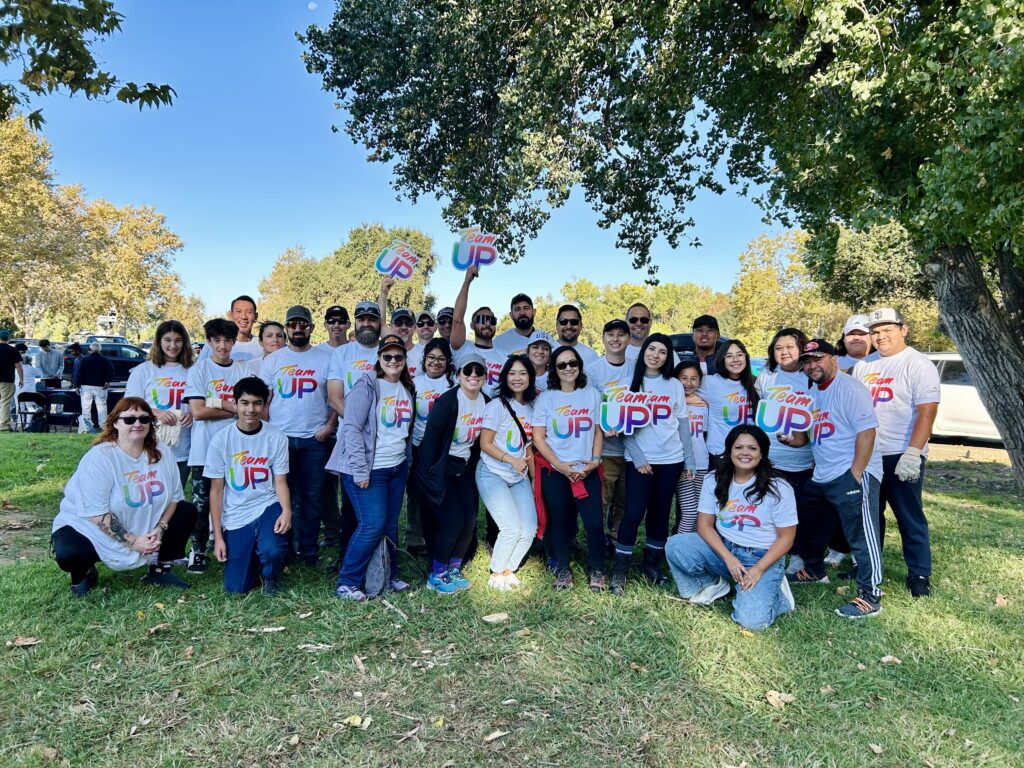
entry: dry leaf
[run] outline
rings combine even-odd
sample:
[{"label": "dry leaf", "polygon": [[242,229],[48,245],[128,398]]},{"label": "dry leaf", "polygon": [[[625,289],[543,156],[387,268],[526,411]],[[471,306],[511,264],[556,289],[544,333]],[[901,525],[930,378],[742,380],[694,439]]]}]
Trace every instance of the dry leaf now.
[{"label": "dry leaf", "polygon": [[193,658],[194,650],[194,646],[188,646],[184,652],[184,656],[186,660],[190,660]]},{"label": "dry leaf", "polygon": [[455,765],[455,761],[453,760],[447,760],[439,767],[442,768],[453,768]]},{"label": "dry leaf", "polygon": [[36,645],[42,642],[42,640],[38,638],[29,636],[22,636],[18,635],[11,640],[6,642],[6,647],[28,647]]},{"label": "dry leaf", "polygon": [[443,717],[438,717],[432,723],[434,727],[440,728],[444,727],[445,722]]},{"label": "dry leaf", "polygon": [[820,693],[828,695],[835,693],[835,689],[830,685],[826,685],[819,688]]},{"label": "dry leaf", "polygon": [[891,655],[887,655],[881,658],[881,663],[884,665],[899,665],[903,663],[898,657]]},{"label": "dry leaf", "polygon": [[635,662],[630,662],[630,669],[634,671],[642,673],[647,673],[648,669],[640,665]]},{"label": "dry leaf", "polygon": [[166,628],[171,626],[170,623],[164,622],[165,623],[160,623],[152,627],[148,630],[148,634],[151,636]]},{"label": "dry leaf", "polygon": [[774,690],[770,690],[765,695],[766,701],[772,706],[776,708],[782,708],[787,704],[794,702],[797,698],[793,695],[779,692]]},{"label": "dry leaf", "polygon": [[42,751],[42,755],[45,760],[50,761],[55,761],[58,757],[58,750],[52,747],[44,747]]},{"label": "dry leaf", "polygon": [[608,651],[608,655],[614,658],[621,658],[621,654],[614,649],[609,649]]},{"label": "dry leaf", "polygon": [[153,605],[158,609],[163,610],[165,609],[165,605],[161,602],[157,602]]},{"label": "dry leaf", "polygon": [[964,744],[965,747],[969,748],[975,745],[973,741],[969,739],[965,739]]},{"label": "dry leaf", "polygon": [[357,668],[360,673],[365,673],[366,669],[360,656],[358,654],[353,656],[354,661]]},{"label": "dry leaf", "polygon": [[357,727],[361,726],[363,719],[360,715],[353,715],[342,721],[342,724],[348,726],[353,727]]},{"label": "dry leaf", "polygon": [[530,629],[526,627],[516,631],[514,634],[515,637],[520,638],[527,637],[531,635],[532,633]]},{"label": "dry leaf", "polygon": [[1006,608],[1008,605],[1008,600],[1002,594],[998,594],[995,599],[995,603],[996,607],[1001,608]]},{"label": "dry leaf", "polygon": [[497,613],[491,614],[482,617],[482,621],[493,624],[509,621],[510,618],[508,613],[504,612]]},{"label": "dry leaf", "polygon": [[942,733],[943,736],[951,737],[955,735],[956,733],[956,729],[954,728],[945,729]]},{"label": "dry leaf", "polygon": [[294,746],[298,746],[300,742],[300,736],[297,734],[293,734],[288,740],[289,745]]},{"label": "dry leaf", "polygon": [[740,634],[746,637],[753,637],[755,636],[753,632],[749,630],[745,629],[741,629],[743,630],[740,630]]},{"label": "dry leaf", "polygon": [[303,644],[300,644],[296,647],[301,650],[312,651],[326,651],[331,650],[335,647],[331,644],[315,643],[307,643]]},{"label": "dry leaf", "polygon": [[488,743],[496,740],[508,734],[508,731],[495,730],[486,736],[483,741],[484,743]]},{"label": "dry leaf", "polygon": [[285,631],[286,627],[282,626],[275,627],[249,628],[244,631],[252,633],[275,633]]},{"label": "dry leaf", "polygon": [[314,612],[310,611],[303,613],[299,614],[298,618],[302,619],[306,619],[312,616]]},{"label": "dry leaf", "polygon": [[862,663],[858,663],[857,665],[857,669],[861,671],[863,671],[867,669],[866,665]]},{"label": "dry leaf", "polygon": [[143,611],[139,610],[136,613],[136,617],[138,621],[141,621],[145,619],[145,614]]},{"label": "dry leaf", "polygon": [[361,730],[366,730],[370,726],[374,719],[370,716],[366,716],[368,717],[363,718],[361,725],[359,726]]},{"label": "dry leaf", "polygon": [[0,508],[11,511],[18,511],[18,509],[11,501],[7,500],[3,500],[0,504]]},{"label": "dry leaf", "polygon": [[838,586],[835,591],[838,595],[843,596],[847,595],[849,591],[849,587],[844,585],[845,586]]},{"label": "dry leaf", "polygon": [[883,754],[884,750],[882,746],[878,744],[870,743],[869,742],[869,746],[872,752],[873,752],[877,755]]},{"label": "dry leaf", "polygon": [[518,703],[516,699],[512,698],[501,701],[502,705],[513,705]]}]

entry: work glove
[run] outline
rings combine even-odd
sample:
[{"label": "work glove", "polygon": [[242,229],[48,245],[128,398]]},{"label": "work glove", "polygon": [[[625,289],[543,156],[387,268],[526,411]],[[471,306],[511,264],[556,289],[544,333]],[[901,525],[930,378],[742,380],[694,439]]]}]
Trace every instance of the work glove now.
[{"label": "work glove", "polygon": [[895,471],[898,478],[905,482],[915,482],[920,478],[921,468],[921,452],[920,448],[908,447],[901,456],[896,466]]}]

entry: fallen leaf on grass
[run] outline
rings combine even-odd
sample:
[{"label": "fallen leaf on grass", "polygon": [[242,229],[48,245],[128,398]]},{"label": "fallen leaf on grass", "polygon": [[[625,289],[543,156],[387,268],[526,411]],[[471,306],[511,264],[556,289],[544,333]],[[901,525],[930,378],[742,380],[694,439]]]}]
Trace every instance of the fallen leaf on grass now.
[{"label": "fallen leaf on grass", "polygon": [[647,673],[648,669],[640,665],[635,662],[630,662],[630,669],[634,671],[642,673]]},{"label": "fallen leaf on grass", "polygon": [[482,739],[484,743],[489,743],[494,741],[508,734],[508,731],[495,730]]},{"label": "fallen leaf on grass", "polygon": [[531,630],[527,627],[517,630],[514,634],[515,637],[520,638],[527,637],[532,634]]},{"label": "fallen leaf on grass", "polygon": [[866,665],[862,663],[858,663],[856,668],[860,671],[863,671],[867,669]]},{"label": "fallen leaf on grass", "polygon": [[165,609],[165,605],[161,602],[157,602],[153,605],[158,609],[163,610]]},{"label": "fallen leaf on grass", "polygon": [[148,630],[148,634],[151,636],[155,635],[158,632],[171,626],[170,623],[164,622],[156,625],[152,627]]},{"label": "fallen leaf on grass", "polygon": [[975,745],[973,741],[969,739],[965,739],[964,744],[965,747],[969,748]]},{"label": "fallen leaf on grass", "polygon": [[869,743],[869,746],[872,752],[873,752],[877,755],[883,755],[884,749],[881,745],[873,743]]},{"label": "fallen leaf on grass", "polygon": [[955,735],[956,733],[956,729],[954,728],[945,729],[942,733],[943,736],[951,737]]},{"label": "fallen leaf on grass", "polygon": [[190,660],[193,658],[194,650],[194,646],[188,646],[184,652],[184,656],[186,660]]},{"label": "fallen leaf on grass", "polygon": [[285,631],[287,627],[281,626],[276,627],[248,628],[245,631],[252,633],[275,633]]},{"label": "fallen leaf on grass", "polygon": [[997,608],[1006,608],[1008,605],[1008,600],[1002,594],[998,594],[995,599],[995,604]]},{"label": "fallen leaf on grass", "polygon": [[455,761],[453,760],[447,760],[439,767],[442,768],[453,768],[455,765]]},{"label": "fallen leaf on grass", "polygon": [[749,630],[745,629],[740,630],[740,635],[747,637],[753,637],[755,636],[753,632]]},{"label": "fallen leaf on grass", "polygon": [[139,610],[136,613],[136,617],[138,621],[143,621],[145,618],[145,614],[143,611]]},{"label": "fallen leaf on grass", "polygon": [[504,612],[500,612],[498,613],[490,614],[482,617],[483,622],[494,624],[509,621],[510,617],[508,613]]},{"label": "fallen leaf on grass", "polygon": [[828,695],[835,693],[835,689],[830,685],[826,685],[819,688],[820,693]]},{"label": "fallen leaf on grass", "polygon": [[3,500],[0,504],[0,508],[4,510],[11,511],[18,511],[18,509],[11,501],[7,500]]},{"label": "fallen leaf on grass", "polygon": [[501,701],[502,705],[513,705],[518,703],[516,699],[512,698]]},{"label": "fallen leaf on grass", "polygon": [[298,649],[308,651],[326,651],[331,650],[335,647],[331,644],[317,643],[304,643],[297,646]]},{"label": "fallen leaf on grass", "polygon": [[23,636],[17,635],[13,639],[6,642],[6,647],[28,647],[36,645],[43,641],[39,638],[28,636]]},{"label": "fallen leaf on grass", "polygon": [[899,665],[903,663],[898,657],[891,655],[886,655],[880,660],[883,665]]},{"label": "fallen leaf on grass", "polygon": [[298,746],[300,742],[300,736],[297,734],[293,734],[288,740],[289,745],[294,746]]},{"label": "fallen leaf on grass", "polygon": [[841,596],[847,595],[849,591],[849,587],[844,585],[845,586],[838,586],[836,589],[836,593]]},{"label": "fallen leaf on grass", "polygon": [[621,658],[621,654],[614,649],[609,649],[608,651],[608,655],[614,658]]},{"label": "fallen leaf on grass", "polygon": [[370,716],[366,716],[366,717],[362,719],[362,723],[359,726],[361,730],[367,730],[372,723],[374,719]]},{"label": "fallen leaf on grass", "polygon": [[298,615],[299,620],[300,619],[306,619],[312,616],[314,612],[310,611],[309,612],[305,612]]},{"label": "fallen leaf on grass", "polygon": [[42,751],[42,755],[45,760],[50,761],[55,761],[58,757],[58,749],[50,747],[45,747]]},{"label": "fallen leaf on grass", "polygon": [[438,717],[432,723],[434,727],[440,728],[444,727],[445,722],[443,717]]},{"label": "fallen leaf on grass", "polygon": [[342,721],[343,725],[351,727],[360,727],[364,719],[359,715],[353,715]]},{"label": "fallen leaf on grass", "polygon": [[777,692],[779,691],[770,690],[765,695],[766,701],[772,706],[776,708],[782,708],[787,704],[793,703],[796,699],[795,695]]},{"label": "fallen leaf on grass", "polygon": [[353,656],[354,661],[357,668],[360,673],[365,673],[366,669],[360,656],[358,654]]}]

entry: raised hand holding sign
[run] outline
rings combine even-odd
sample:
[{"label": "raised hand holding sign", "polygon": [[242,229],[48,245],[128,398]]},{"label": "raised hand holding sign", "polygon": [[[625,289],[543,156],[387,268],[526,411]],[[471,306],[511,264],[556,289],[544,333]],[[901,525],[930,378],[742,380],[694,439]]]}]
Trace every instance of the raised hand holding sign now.
[{"label": "raised hand holding sign", "polygon": [[414,252],[411,245],[395,239],[391,244],[382,250],[375,261],[375,268],[380,274],[398,279],[407,281],[411,278],[419,258]]},{"label": "raised hand holding sign", "polygon": [[463,272],[473,266],[478,267],[494,263],[498,257],[496,247],[497,235],[482,232],[478,227],[471,227],[460,231],[460,240],[453,245],[452,258],[454,267]]}]

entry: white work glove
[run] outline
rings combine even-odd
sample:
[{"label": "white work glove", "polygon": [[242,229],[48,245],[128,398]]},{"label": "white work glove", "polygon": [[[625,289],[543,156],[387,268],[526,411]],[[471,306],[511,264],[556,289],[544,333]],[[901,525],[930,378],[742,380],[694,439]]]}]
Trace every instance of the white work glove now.
[{"label": "white work glove", "polygon": [[898,478],[905,482],[914,482],[919,479],[921,471],[921,449],[909,446],[901,456],[896,466],[895,471]]}]

